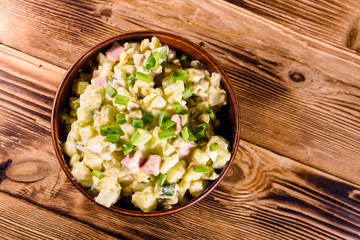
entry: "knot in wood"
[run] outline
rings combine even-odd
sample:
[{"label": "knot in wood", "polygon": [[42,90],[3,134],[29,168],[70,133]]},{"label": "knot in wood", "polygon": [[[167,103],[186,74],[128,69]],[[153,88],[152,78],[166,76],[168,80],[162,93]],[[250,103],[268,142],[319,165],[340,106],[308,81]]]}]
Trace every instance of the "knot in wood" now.
[{"label": "knot in wood", "polygon": [[106,8],[101,10],[100,9],[100,14],[105,17],[108,18],[110,18],[112,15],[112,9],[110,8]]},{"label": "knot in wood", "polygon": [[305,81],[305,78],[303,74],[298,72],[293,71],[289,71],[289,75],[290,79],[294,81],[295,82],[301,82]]},{"label": "knot in wood", "polygon": [[13,181],[27,183],[39,181],[47,177],[51,174],[52,170],[50,164],[42,160],[37,159],[33,159],[31,160],[27,160],[19,162],[16,162],[9,167],[7,171],[6,176]]},{"label": "knot in wood", "polygon": [[4,180],[6,179],[6,175],[5,173],[7,169],[12,162],[12,161],[13,160],[9,159],[5,162],[0,163],[0,183]]}]

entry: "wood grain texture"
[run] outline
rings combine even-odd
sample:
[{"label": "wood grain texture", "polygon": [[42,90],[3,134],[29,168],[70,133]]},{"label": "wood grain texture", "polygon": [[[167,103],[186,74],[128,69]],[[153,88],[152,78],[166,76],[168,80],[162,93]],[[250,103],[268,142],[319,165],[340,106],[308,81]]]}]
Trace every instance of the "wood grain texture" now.
[{"label": "wood grain texture", "polygon": [[[42,207],[46,218],[54,218],[48,211],[56,212],[59,218],[67,217],[87,228],[95,236],[102,237],[96,231],[124,239],[289,239],[356,239],[360,237],[360,218],[359,201],[354,200],[360,190],[359,185],[355,185],[247,142],[242,141],[233,166],[217,189],[200,203],[184,211],[168,216],[144,219],[116,214],[88,200],[67,180],[55,157],[50,140],[48,120],[37,121],[33,119],[42,119],[37,113],[51,107],[51,101],[41,104],[44,108],[36,108],[32,111],[27,111],[43,100],[41,93],[33,95],[32,101],[21,101],[21,108],[11,107],[11,116],[7,108],[3,107],[0,114],[7,117],[0,118],[0,143],[2,147],[0,159],[12,158],[13,162],[9,167],[9,171],[18,163],[29,161],[36,163],[46,161],[50,169],[45,177],[33,182],[14,181],[8,178],[0,184],[0,191],[17,198],[25,199],[28,203],[21,202],[28,211],[35,212],[34,221],[22,228],[19,220],[13,218],[17,208],[12,206],[20,203],[10,201],[9,206],[0,203],[0,208],[7,207],[14,210],[8,214],[12,217],[4,222],[0,221],[1,228],[10,228],[7,238],[48,234],[47,237],[57,238],[65,235],[57,235],[57,228],[53,231],[49,231],[41,223],[38,207]],[[58,82],[64,71],[43,61],[42,68],[37,67],[39,60],[8,48],[1,46],[0,56],[2,69],[1,82],[11,83],[12,76],[18,76],[17,82],[31,81],[34,75],[41,75],[44,82],[44,92],[50,92],[56,89],[46,82]],[[13,58],[18,55],[16,65],[22,66],[27,63],[27,73],[20,74],[7,58]],[[9,93],[9,97],[13,96],[15,90],[4,83],[3,91]],[[30,88],[23,90],[21,98],[27,98],[34,90]],[[73,222],[64,234],[73,234]],[[44,111],[43,117],[50,113],[50,109]],[[30,230],[26,226],[37,226]],[[0,194],[0,199],[6,195]],[[6,98],[1,94],[0,99]],[[9,102],[16,101],[9,98]]]},{"label": "wood grain texture", "polygon": [[1,239],[80,239],[116,239],[109,235],[94,229],[86,225],[43,209],[35,205],[32,205],[25,201],[15,198],[3,193],[0,193],[0,213],[1,211],[0,219],[1,223],[0,232]]},{"label": "wood grain texture", "polygon": [[318,0],[240,0],[226,0],[229,2],[239,6],[257,14],[267,19],[269,19],[305,36],[325,42],[333,46],[343,49],[349,48],[356,51],[360,50],[359,46],[354,46],[354,44],[349,44],[349,39],[353,38],[354,30],[358,31],[356,27],[360,12],[360,2],[356,0],[330,1]]},{"label": "wood grain texture", "polygon": [[[240,99],[243,126],[242,137],[246,140],[319,169],[356,183],[360,183],[360,165],[356,163],[360,154],[360,80],[360,56],[348,51],[295,32],[283,24],[278,24],[236,5],[220,1],[173,1],[168,3],[153,1],[76,1],[39,1],[7,0],[2,2],[0,22],[5,34],[0,36],[0,42],[62,67],[66,68],[84,51],[98,41],[124,31],[149,28],[177,33],[199,43],[219,60],[231,78]],[[19,22],[26,23],[27,28],[19,30]],[[353,1],[347,1],[343,3],[352,6]],[[316,11],[325,11],[326,5]],[[22,33],[21,39],[17,35],[18,31]],[[347,21],[346,17],[339,22]]]}]

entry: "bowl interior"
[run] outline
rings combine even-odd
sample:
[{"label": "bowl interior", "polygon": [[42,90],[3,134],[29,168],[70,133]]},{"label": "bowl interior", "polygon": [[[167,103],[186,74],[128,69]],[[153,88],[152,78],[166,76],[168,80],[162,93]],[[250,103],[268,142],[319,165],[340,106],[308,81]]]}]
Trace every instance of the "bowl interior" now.
[{"label": "bowl interior", "polygon": [[224,71],[215,59],[199,46],[194,43],[179,36],[163,32],[151,31],[136,31],[134,32],[129,32],[113,37],[102,42],[93,47],[86,52],[71,66],[61,82],[54,100],[51,125],[54,148],[60,163],[65,173],[77,188],[86,196],[93,201],[94,197],[84,188],[80,185],[72,175],[67,164],[68,157],[64,156],[61,151],[60,143],[66,140],[61,121],[61,115],[64,109],[67,105],[68,100],[71,96],[71,85],[74,79],[78,77],[79,71],[86,71],[90,62],[97,57],[98,52],[104,52],[110,48],[114,42],[126,43],[130,41],[135,42],[139,42],[145,38],[158,37],[162,44],[166,44],[178,54],[186,54],[191,60],[199,60],[209,72],[218,72],[222,77],[222,86],[228,94],[228,105],[221,107],[221,112],[217,115],[220,121],[220,127],[215,133],[229,140],[232,156],[229,162],[222,170],[218,179],[212,182],[200,195],[185,203],[172,209],[149,212],[149,213],[127,209],[114,205],[109,209],[125,214],[139,216],[147,216],[162,215],[178,211],[193,204],[206,196],[220,182],[224,175],[228,170],[233,160],[239,142],[240,132],[240,116],[236,97],[230,82]]}]

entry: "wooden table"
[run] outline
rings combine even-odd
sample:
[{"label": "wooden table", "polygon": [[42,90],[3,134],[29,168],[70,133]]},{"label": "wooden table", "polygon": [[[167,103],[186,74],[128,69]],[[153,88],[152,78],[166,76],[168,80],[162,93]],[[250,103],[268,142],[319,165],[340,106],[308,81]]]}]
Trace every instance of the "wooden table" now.
[{"label": "wooden table", "polygon": [[[5,239],[145,239],[360,239],[360,0],[241,0],[133,1],[61,0],[1,0],[0,5],[0,162],[1,178],[8,176],[0,185],[0,238]],[[181,35],[197,43],[218,59],[227,72],[235,88],[240,102],[242,123],[242,140],[234,163],[224,180],[205,200],[189,209],[169,216],[148,218],[129,217],[111,212],[89,201],[67,179],[56,159],[50,137],[50,117],[53,98],[64,72],[80,54],[96,43],[121,32],[141,29],[163,30]]]}]

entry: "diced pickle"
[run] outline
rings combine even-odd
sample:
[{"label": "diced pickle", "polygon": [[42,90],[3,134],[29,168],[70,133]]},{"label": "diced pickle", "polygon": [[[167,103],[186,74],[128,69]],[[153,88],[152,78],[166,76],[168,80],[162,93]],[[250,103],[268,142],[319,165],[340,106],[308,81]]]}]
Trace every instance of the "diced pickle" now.
[{"label": "diced pickle", "polygon": [[160,197],[163,198],[173,198],[175,196],[177,188],[177,184],[173,183],[175,184],[164,185],[160,187]]}]

